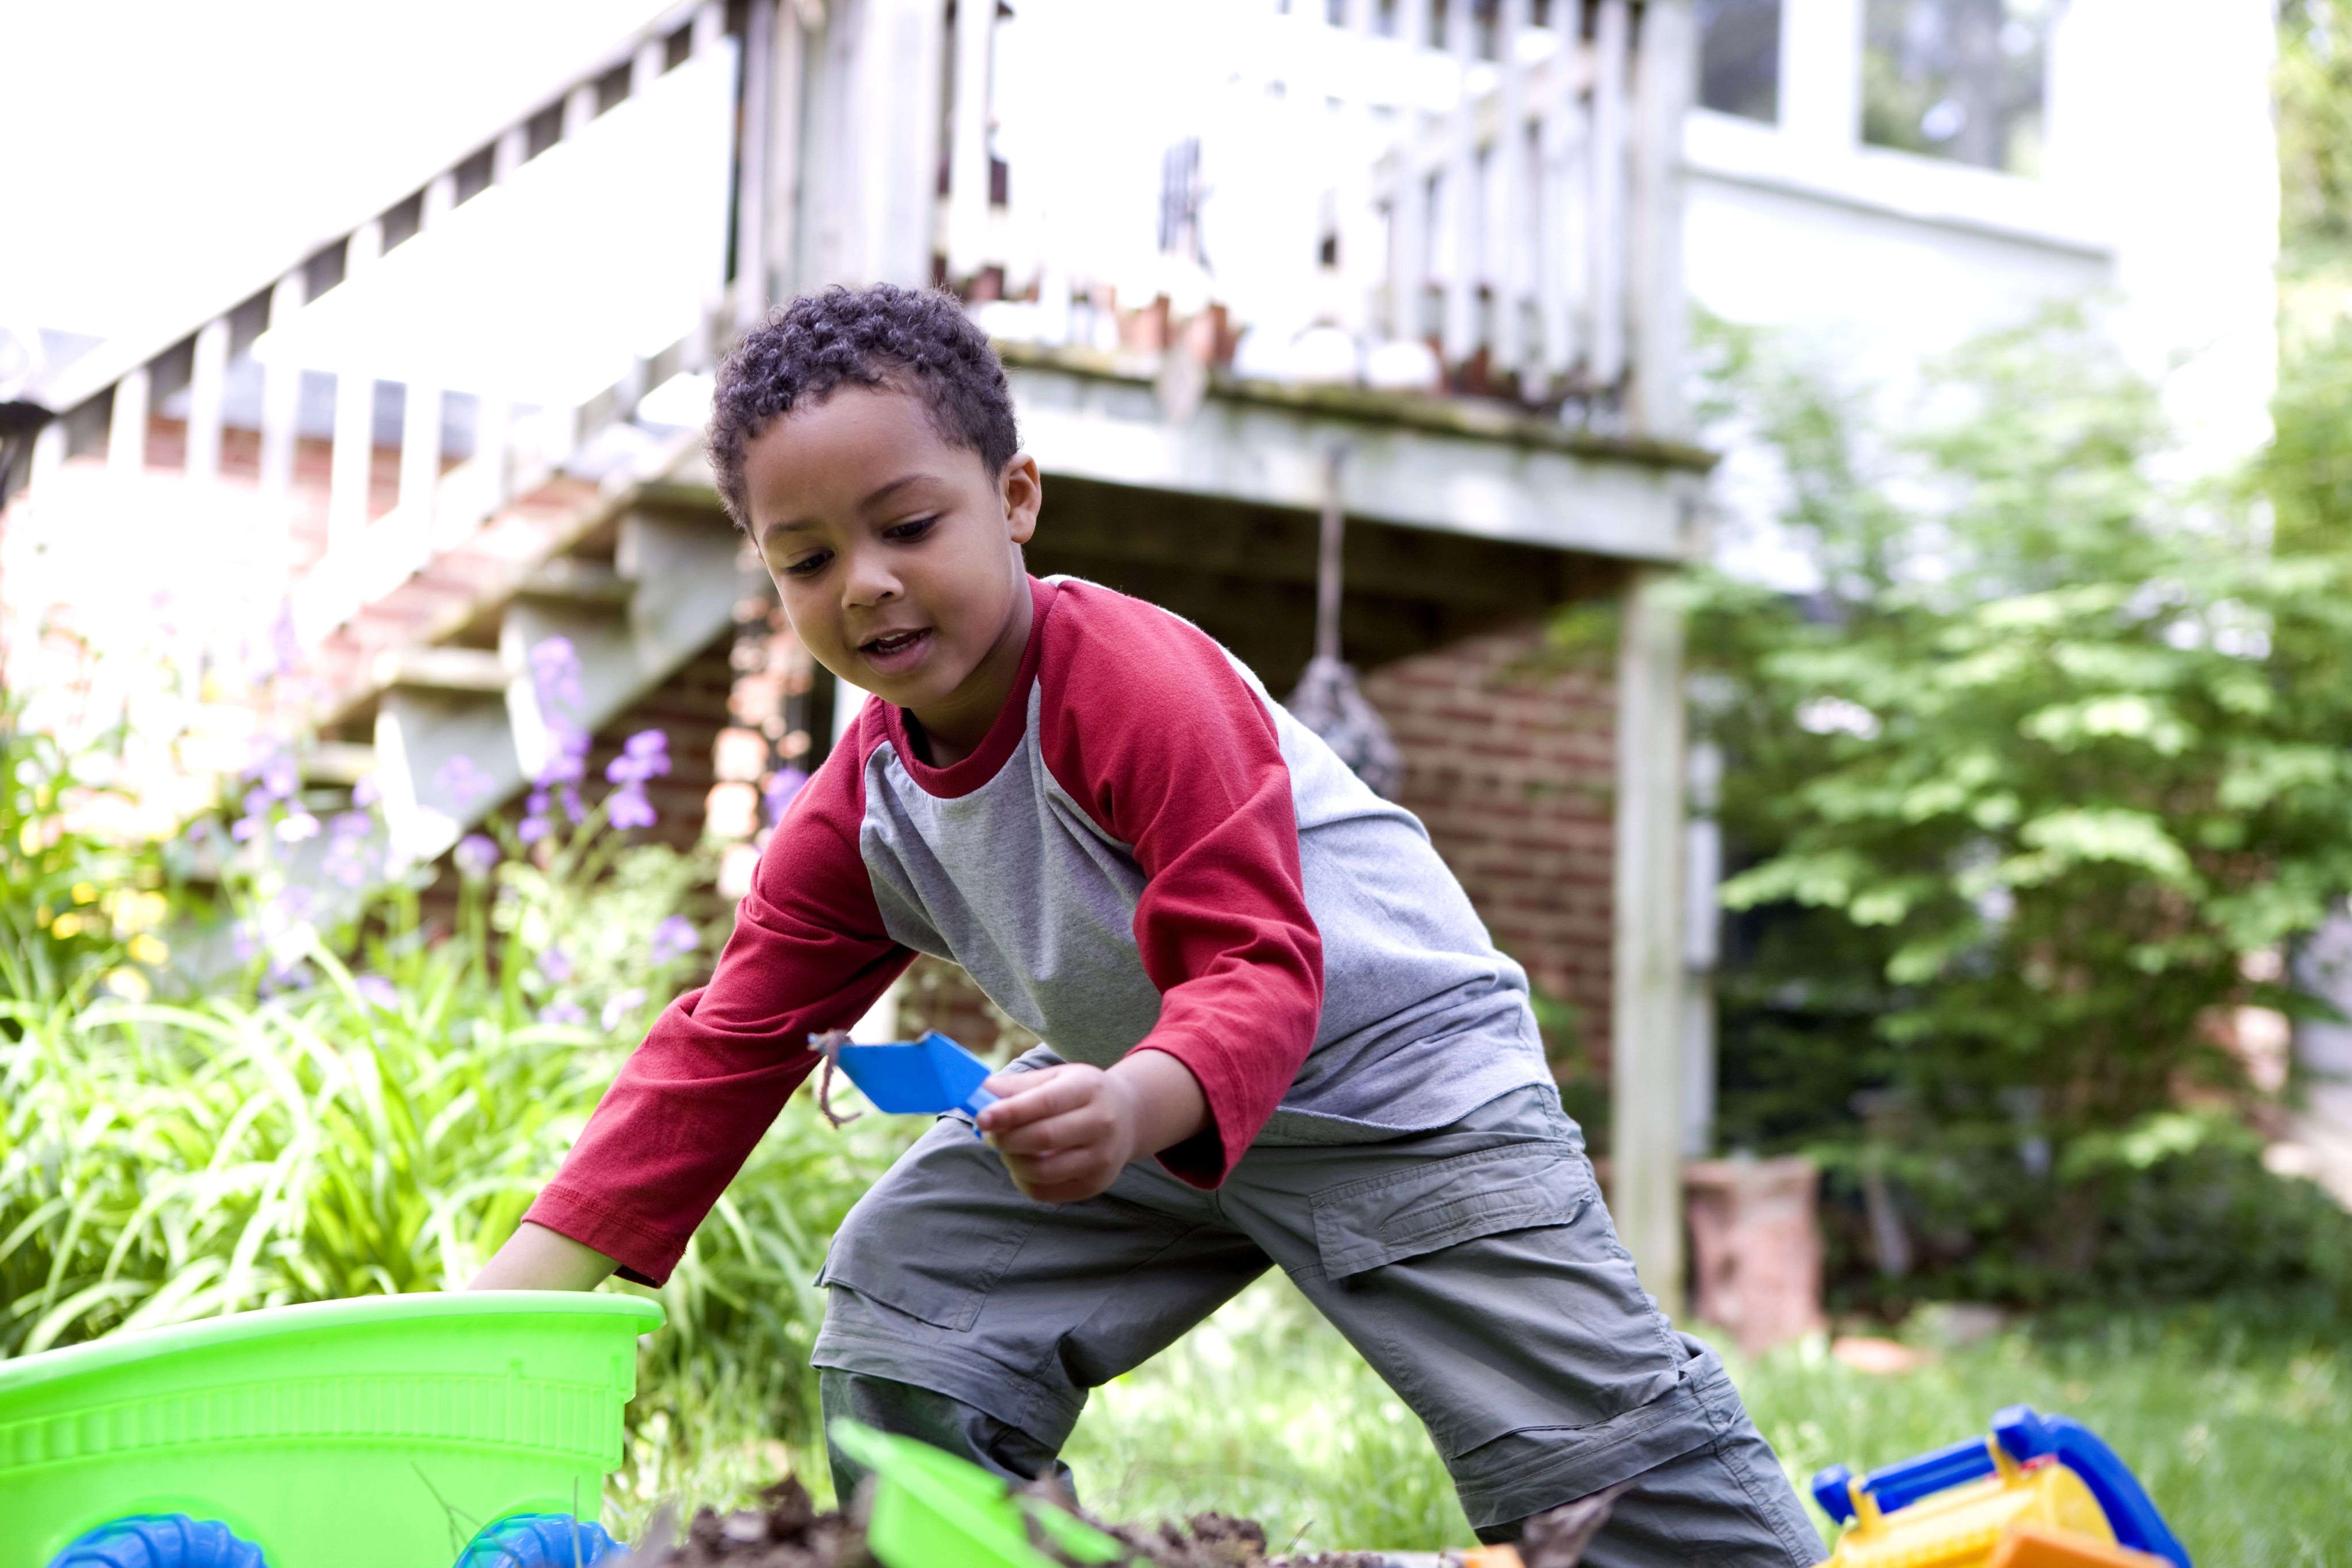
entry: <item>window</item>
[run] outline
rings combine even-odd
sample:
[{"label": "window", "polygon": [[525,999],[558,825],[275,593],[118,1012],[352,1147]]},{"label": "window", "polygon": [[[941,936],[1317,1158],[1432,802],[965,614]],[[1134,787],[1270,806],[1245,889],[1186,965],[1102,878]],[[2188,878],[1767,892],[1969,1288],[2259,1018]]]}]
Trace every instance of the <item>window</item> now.
[{"label": "window", "polygon": [[1698,0],[1697,16],[1700,32],[1700,71],[1699,101],[1704,108],[1770,122],[1777,122],[1781,0]]},{"label": "window", "polygon": [[2046,35],[2052,0],[1865,0],[1863,140],[1870,143],[2031,176],[2039,172]]}]

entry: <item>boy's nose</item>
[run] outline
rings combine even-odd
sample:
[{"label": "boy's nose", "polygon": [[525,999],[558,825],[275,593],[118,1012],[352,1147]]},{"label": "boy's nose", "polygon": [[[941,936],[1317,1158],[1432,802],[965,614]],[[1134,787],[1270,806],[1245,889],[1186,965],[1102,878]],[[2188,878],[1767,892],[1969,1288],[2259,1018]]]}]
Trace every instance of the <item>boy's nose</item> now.
[{"label": "boy's nose", "polygon": [[848,560],[844,576],[844,593],[846,603],[854,606],[870,606],[899,596],[903,589],[896,576],[874,552],[858,552]]}]

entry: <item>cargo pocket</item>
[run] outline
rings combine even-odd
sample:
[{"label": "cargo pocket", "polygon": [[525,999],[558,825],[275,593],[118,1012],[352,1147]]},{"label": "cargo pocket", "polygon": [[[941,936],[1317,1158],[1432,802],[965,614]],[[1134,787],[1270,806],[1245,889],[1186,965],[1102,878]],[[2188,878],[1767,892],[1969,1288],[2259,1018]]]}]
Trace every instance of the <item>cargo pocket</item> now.
[{"label": "cargo pocket", "polygon": [[972,1328],[983,1305],[1050,1206],[1025,1200],[1013,1189],[995,1154],[972,1139],[968,1127],[944,1121],[855,1205],[833,1240],[814,1282],[821,1286],[836,1285],[931,1326],[960,1332]]},{"label": "cargo pocket", "polygon": [[1572,1224],[1598,1196],[1590,1164],[1570,1146],[1517,1143],[1442,1160],[1424,1166],[1361,1180],[1313,1194],[1311,1205],[1318,1251],[1326,1277],[1335,1280],[1472,1239],[1524,1228]]}]

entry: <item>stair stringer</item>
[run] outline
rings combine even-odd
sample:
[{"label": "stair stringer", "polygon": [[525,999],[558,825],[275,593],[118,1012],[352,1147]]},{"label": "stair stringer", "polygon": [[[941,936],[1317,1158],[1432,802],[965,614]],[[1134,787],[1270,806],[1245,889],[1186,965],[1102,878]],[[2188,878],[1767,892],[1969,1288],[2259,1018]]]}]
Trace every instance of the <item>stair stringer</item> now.
[{"label": "stair stringer", "polygon": [[[505,684],[496,692],[436,690],[396,677],[380,698],[375,724],[377,773],[395,864],[433,860],[547,767],[566,728],[594,733],[681,668],[733,623],[742,600],[772,595],[772,585],[731,526],[720,519],[637,508],[621,513],[616,563],[629,595],[621,605],[602,593],[520,592],[500,613],[496,658]],[[579,699],[542,689],[532,666],[532,650],[556,636],[567,639],[578,661]],[[448,769],[458,757],[471,764],[469,780]]]}]

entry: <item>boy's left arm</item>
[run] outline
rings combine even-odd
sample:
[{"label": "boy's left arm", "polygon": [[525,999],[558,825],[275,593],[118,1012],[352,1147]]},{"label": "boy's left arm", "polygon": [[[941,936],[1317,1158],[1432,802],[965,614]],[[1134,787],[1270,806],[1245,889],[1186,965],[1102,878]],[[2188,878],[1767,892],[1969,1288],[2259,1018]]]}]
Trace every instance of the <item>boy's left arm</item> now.
[{"label": "boy's left arm", "polygon": [[1009,1156],[1030,1154],[1022,1132],[1077,1112],[1094,1120],[1092,1192],[1106,1188],[1126,1159],[1156,1153],[1171,1173],[1197,1186],[1220,1184],[1280,1102],[1313,1046],[1322,1009],[1321,940],[1305,899],[1291,780],[1271,714],[1216,644],[1185,622],[1099,589],[1067,583],[1045,626],[1066,647],[1049,650],[1041,670],[1040,746],[1058,784],[1111,837],[1129,845],[1147,879],[1132,921],[1139,958],[1163,1000],[1156,1026],[1109,1072],[1075,1066],[992,1080],[1013,1095],[981,1118]]}]

